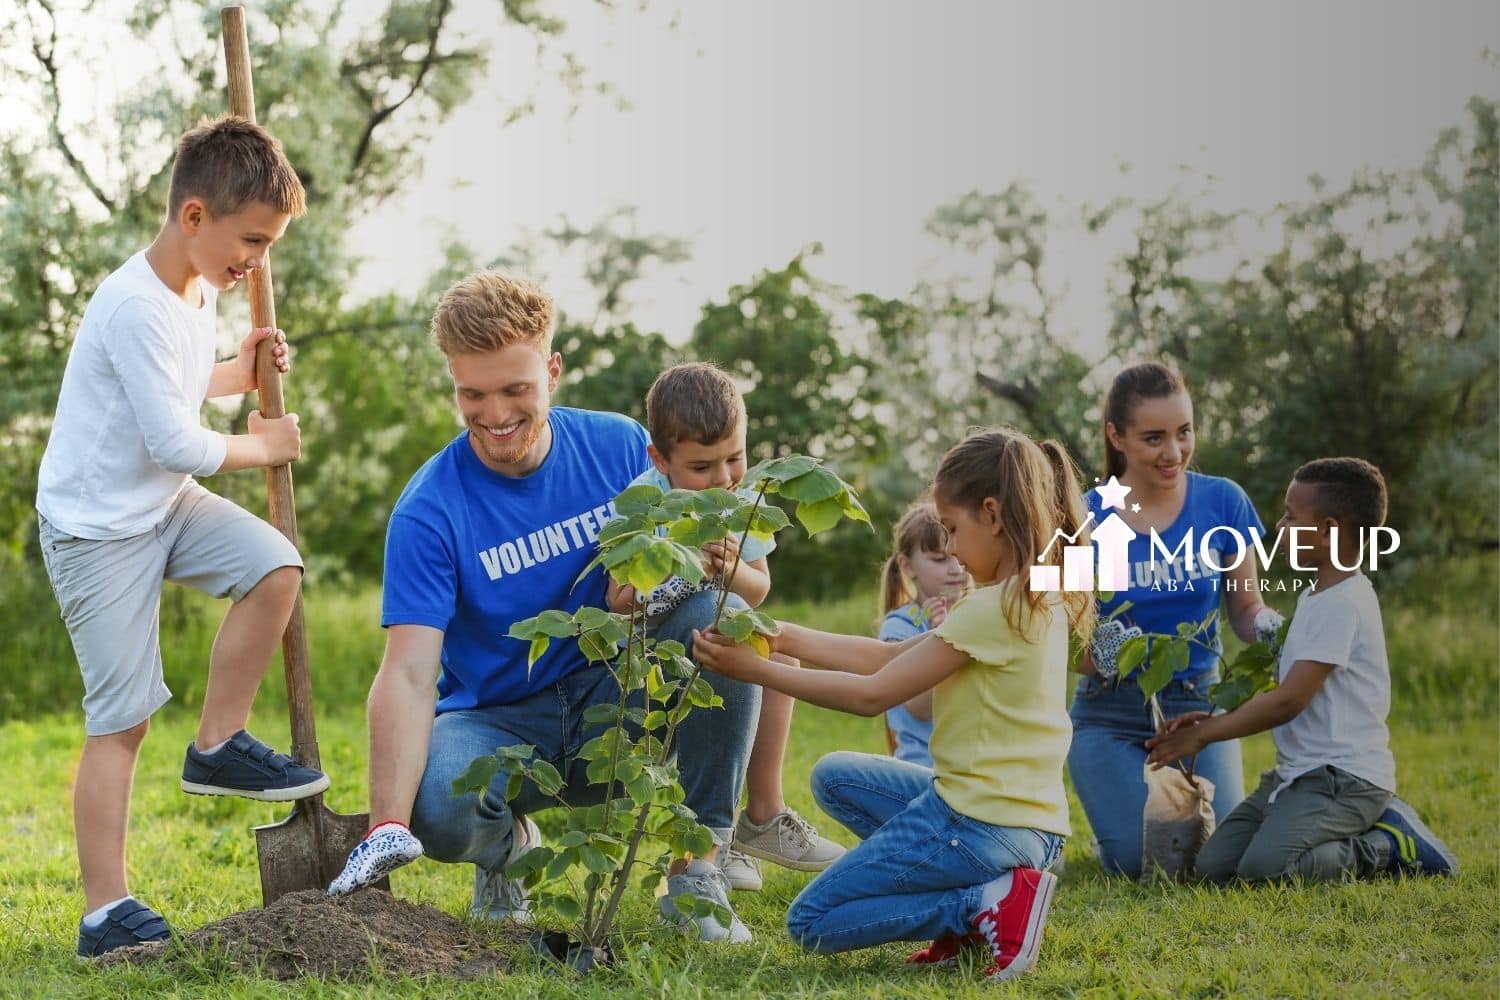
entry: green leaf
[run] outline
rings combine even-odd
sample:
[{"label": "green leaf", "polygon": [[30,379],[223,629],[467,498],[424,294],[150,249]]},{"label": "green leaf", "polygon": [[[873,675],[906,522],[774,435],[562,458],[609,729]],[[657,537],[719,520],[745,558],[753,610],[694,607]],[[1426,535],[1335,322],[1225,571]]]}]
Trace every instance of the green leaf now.
[{"label": "green leaf", "polygon": [[646,532],[649,528],[649,522],[644,518],[636,516],[633,517],[618,517],[607,522],[599,531],[597,541],[600,547],[606,548],[631,535]]},{"label": "green leaf", "polygon": [[1125,641],[1121,646],[1116,657],[1116,661],[1118,673],[1121,678],[1128,677],[1145,659],[1149,650],[1149,640],[1143,635],[1133,637]]},{"label": "green leaf", "polygon": [[528,652],[528,674],[530,669],[546,652],[550,645],[550,638],[545,635],[538,635],[531,641]]},{"label": "green leaf", "polygon": [[611,769],[611,760],[607,757],[601,757],[590,762],[586,771],[587,780],[594,784],[603,784],[608,780]]},{"label": "green leaf", "polygon": [[614,498],[614,507],[617,514],[626,517],[644,513],[661,499],[664,494],[659,488],[648,484],[640,484],[629,487]]},{"label": "green leaf", "polygon": [[755,630],[754,620],[742,612],[741,613],[727,614],[721,619],[717,627],[719,633],[741,643],[745,642]]},{"label": "green leaf", "polygon": [[839,496],[847,488],[838,476],[823,468],[815,468],[796,477],[783,482],[780,491],[781,496],[803,503],[814,503]]},{"label": "green leaf", "polygon": [[550,796],[555,796],[560,792],[563,786],[563,779],[556,767],[546,760],[538,759],[532,765],[532,779],[543,794]]},{"label": "green leaf", "polygon": [[613,659],[618,653],[618,647],[613,643],[606,641],[597,633],[590,633],[581,634],[578,641],[580,650],[589,662],[607,662]]},{"label": "green leaf", "polygon": [[505,796],[506,801],[512,801],[520,794],[524,786],[524,775],[521,771],[511,772],[508,778],[505,790]]},{"label": "green leaf", "polygon": [[555,610],[548,610],[542,612],[537,618],[537,628],[545,635],[558,638],[568,637],[574,634],[577,628],[571,616],[563,611]]},{"label": "green leaf", "polygon": [[612,703],[602,703],[591,706],[583,712],[582,720],[586,725],[611,724],[616,720],[617,712],[617,706]]},{"label": "green leaf", "polygon": [[712,832],[704,826],[698,825],[686,835],[685,841],[687,849],[696,856],[702,856],[713,850],[716,845]]},{"label": "green leaf", "polygon": [[640,806],[654,799],[656,787],[649,774],[642,773],[633,780],[627,783],[627,792],[636,806]]},{"label": "green leaf", "polygon": [[643,726],[646,730],[651,731],[664,727],[667,723],[666,713],[661,710],[653,710],[645,716]]},{"label": "green leaf", "polygon": [[553,909],[559,916],[568,921],[576,921],[582,918],[583,912],[583,905],[571,897],[559,894],[546,896],[543,904]]},{"label": "green leaf", "polygon": [[757,486],[763,479],[779,485],[798,477],[816,468],[819,464],[817,460],[803,455],[789,455],[758,464],[754,469],[747,473],[743,482]]},{"label": "green leaf", "polygon": [[641,594],[648,593],[671,577],[677,567],[678,557],[672,542],[665,540],[652,539],[650,545],[631,559],[627,572],[631,584]]},{"label": "green leaf", "polygon": [[590,843],[581,846],[579,850],[580,860],[588,870],[597,874],[604,874],[614,871],[616,866],[599,848]]},{"label": "green leaf", "polygon": [[488,789],[495,776],[503,766],[501,760],[492,753],[474,759],[462,774],[452,780],[452,791],[455,797],[469,792],[482,793]]},{"label": "green leaf", "polygon": [[837,525],[844,515],[843,506],[836,497],[810,504],[799,504],[796,510],[796,516],[810,536],[816,535]]},{"label": "green leaf", "polygon": [[695,707],[704,708],[711,707],[715,694],[714,690],[707,680],[701,676],[694,679],[687,692],[687,701]]},{"label": "green leaf", "polygon": [[848,490],[840,497],[843,514],[850,519],[870,525],[871,521],[868,513],[852,490]]},{"label": "green leaf", "polygon": [[538,632],[539,616],[529,618],[512,624],[507,633],[508,637],[525,640],[533,638]]}]

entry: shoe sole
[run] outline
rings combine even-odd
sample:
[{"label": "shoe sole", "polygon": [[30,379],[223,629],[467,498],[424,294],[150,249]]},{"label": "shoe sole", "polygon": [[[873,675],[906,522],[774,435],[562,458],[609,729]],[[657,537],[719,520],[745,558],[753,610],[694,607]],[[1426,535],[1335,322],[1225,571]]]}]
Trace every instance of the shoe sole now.
[{"label": "shoe sole", "polygon": [[197,783],[182,779],[180,785],[182,791],[188,794],[211,796],[230,796],[246,798],[254,800],[276,802],[305,799],[324,791],[330,786],[330,779],[325,775],[319,779],[301,786],[260,790],[238,789]]},{"label": "shoe sole", "polygon": [[1057,878],[1049,872],[1042,872],[1037,891],[1037,898],[1031,910],[1021,947],[1016,957],[1007,968],[991,974],[988,979],[993,982],[1001,982],[1016,978],[1026,973],[1034,966],[1038,956],[1047,914],[1050,907]]},{"label": "shoe sole", "polygon": [[746,880],[737,880],[730,877],[729,884],[731,889],[736,891],[755,892],[760,892],[763,888],[763,880],[753,882]]},{"label": "shoe sole", "polygon": [[823,862],[794,860],[768,851],[737,843],[733,847],[741,853],[791,870],[806,872],[822,872],[839,859],[835,858]]}]

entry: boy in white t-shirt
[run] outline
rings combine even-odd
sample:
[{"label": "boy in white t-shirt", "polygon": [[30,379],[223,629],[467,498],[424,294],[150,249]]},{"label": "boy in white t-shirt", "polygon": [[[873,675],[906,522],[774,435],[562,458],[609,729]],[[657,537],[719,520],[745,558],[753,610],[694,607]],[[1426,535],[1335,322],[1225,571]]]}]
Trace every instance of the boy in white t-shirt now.
[{"label": "boy in white t-shirt", "polygon": [[1395,769],[1386,722],[1390,704],[1390,678],[1379,602],[1369,579],[1359,571],[1366,530],[1384,524],[1387,491],[1380,470],[1360,458],[1330,458],[1309,462],[1298,469],[1287,491],[1278,530],[1316,571],[1314,586],[1302,594],[1279,656],[1278,686],[1222,716],[1193,712],[1173,720],[1164,734],[1147,741],[1151,762],[1159,767],[1193,755],[1208,744],[1272,729],[1277,751],[1277,765],[1262,776],[1260,787],[1231,812],[1200,851],[1196,862],[1199,875],[1212,882],[1269,880],[1298,875],[1310,880],[1336,880],[1348,874],[1366,878],[1379,872],[1450,874],[1457,861],[1407,804],[1395,798]]},{"label": "boy in white t-shirt", "polygon": [[328,786],[328,777],[277,752],[244,731],[252,701],[288,621],[300,586],[302,562],[294,545],[271,525],[200,486],[192,477],[289,463],[300,455],[300,436],[295,414],[269,420],[251,412],[246,434],[223,435],[200,425],[203,400],[255,390],[255,351],[270,336],[278,369],[288,370],[283,334],[266,328],[252,331],[233,360],[214,363],[216,296],[265,263],[267,250],[304,209],[304,189],[274,136],[244,118],[226,117],[193,127],[179,141],[171,177],[166,218],[155,240],[99,283],[85,311],[65,369],[54,422],[39,471],[37,501],[41,552],[82,672],[86,739],[74,786],[74,822],[87,911],[80,925],[77,953],[86,958],[169,935],[162,916],[130,895],[126,882],[125,844],[134,767],[152,714],[171,697],[164,683],[157,622],[163,579],[234,601],[213,644],[197,737],[187,748],[181,785],[186,792],[287,801],[316,794]]}]

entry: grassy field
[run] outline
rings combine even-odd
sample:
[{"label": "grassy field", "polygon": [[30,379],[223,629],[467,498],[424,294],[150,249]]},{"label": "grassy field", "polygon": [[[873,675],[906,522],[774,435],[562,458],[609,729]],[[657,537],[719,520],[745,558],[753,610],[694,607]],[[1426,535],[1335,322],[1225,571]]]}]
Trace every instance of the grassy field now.
[{"label": "grassy field", "polygon": [[[1500,911],[1497,884],[1498,731],[1494,567],[1486,562],[1437,584],[1403,580],[1401,599],[1386,595],[1388,636],[1398,680],[1392,727],[1402,792],[1457,851],[1464,869],[1458,879],[1224,890],[1193,887],[1142,888],[1103,876],[1088,850],[1088,826],[1076,802],[1064,876],[1037,970],[1013,987],[989,988],[972,968],[917,972],[903,967],[904,945],[830,958],[806,956],[788,943],[783,924],[786,907],[807,877],[774,869],[760,894],[736,894],[734,902],[758,940],[741,949],[696,945],[663,933],[642,933],[625,943],[630,959],[620,971],[579,982],[533,965],[483,985],[384,978],[356,985],[311,982],[292,987],[205,963],[173,972],[87,969],[74,962],[71,951],[82,902],[67,803],[80,740],[76,674],[59,628],[36,611],[24,621],[12,601],[4,611],[13,640],[0,726],[0,812],[7,840],[0,858],[0,996],[46,996],[753,996],[936,997],[994,995],[1139,997],[1218,996],[1479,996],[1500,991]],[[260,902],[252,825],[279,819],[281,810],[257,803],[184,797],[175,786],[202,690],[201,662],[214,628],[197,599],[175,600],[168,677],[179,699],[156,717],[137,778],[131,844],[131,886],[186,931]],[[381,650],[373,593],[338,597],[313,590],[309,602],[324,762],[335,780],[328,804],[341,812],[365,807],[363,697]],[[883,749],[880,723],[800,706],[785,778],[791,804],[847,844],[852,840],[817,811],[807,790],[807,773],[818,756],[836,748]],[[461,915],[468,903],[470,868],[421,862],[393,877],[398,895]],[[872,616],[868,597],[816,607],[781,607],[779,613],[836,629],[863,630]],[[284,746],[288,735],[279,681],[268,686],[252,725],[260,736]],[[1259,736],[1246,746],[1247,769],[1255,773],[1273,758],[1269,738]],[[644,926],[648,901],[637,898],[630,918]]]}]

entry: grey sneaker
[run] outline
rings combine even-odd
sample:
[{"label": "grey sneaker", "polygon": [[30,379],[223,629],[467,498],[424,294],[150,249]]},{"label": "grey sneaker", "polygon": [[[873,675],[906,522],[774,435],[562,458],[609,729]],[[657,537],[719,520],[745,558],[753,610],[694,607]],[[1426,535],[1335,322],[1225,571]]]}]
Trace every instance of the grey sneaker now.
[{"label": "grey sneaker", "polygon": [[[528,926],[533,925],[534,917],[525,887],[520,880],[507,878],[503,870],[490,871],[476,865],[474,890],[469,915],[472,921],[508,921]],[[514,819],[513,841],[505,865],[510,864],[541,843],[541,832],[529,817],[517,814]]]},{"label": "grey sneaker", "polygon": [[[722,871],[710,863],[699,859],[693,859],[683,872],[668,879],[666,896],[659,900],[659,911],[664,921],[675,925],[685,934],[696,932],[702,941],[726,941],[732,944],[750,943],[752,934],[728,904],[729,884]],[[691,914],[679,909],[677,899],[691,900],[700,908],[709,903],[728,912],[727,926],[711,913]]]},{"label": "grey sneaker", "polygon": [[815,872],[824,870],[845,853],[845,848],[821,836],[812,825],[788,808],[763,825],[752,824],[744,812],[740,816],[733,831],[732,846],[735,851],[794,870]]},{"label": "grey sneaker", "polygon": [[747,891],[760,891],[763,886],[763,880],[758,861],[730,846],[726,851],[721,869],[732,889]]}]

